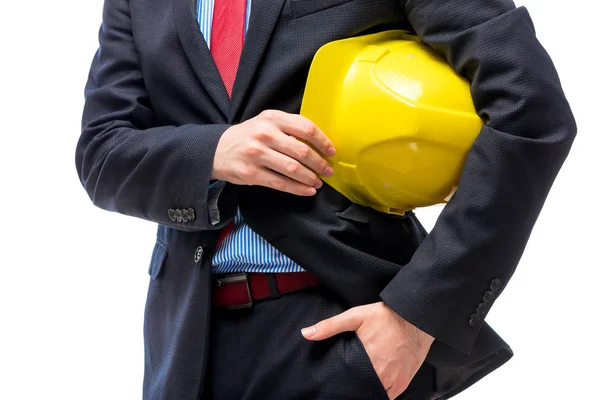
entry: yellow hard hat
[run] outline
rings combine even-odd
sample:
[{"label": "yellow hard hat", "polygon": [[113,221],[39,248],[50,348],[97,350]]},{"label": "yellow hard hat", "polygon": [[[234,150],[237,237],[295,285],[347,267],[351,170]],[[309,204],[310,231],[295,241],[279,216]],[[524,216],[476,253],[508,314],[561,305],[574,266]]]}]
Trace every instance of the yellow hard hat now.
[{"label": "yellow hard hat", "polygon": [[317,52],[311,65],[300,113],[318,125],[335,145],[338,154],[328,159],[335,171],[333,177],[322,177],[325,182],[354,202],[387,213],[403,214],[407,210],[445,202],[455,192],[466,156],[483,124],[474,107],[468,82],[453,71],[449,64],[416,36],[404,31],[388,31],[341,40],[326,44]]}]

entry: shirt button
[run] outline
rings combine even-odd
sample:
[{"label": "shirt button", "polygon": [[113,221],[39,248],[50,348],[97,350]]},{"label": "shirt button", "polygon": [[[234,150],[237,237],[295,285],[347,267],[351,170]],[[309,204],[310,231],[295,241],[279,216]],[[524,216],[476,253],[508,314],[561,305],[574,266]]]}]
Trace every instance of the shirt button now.
[{"label": "shirt button", "polygon": [[183,222],[188,222],[189,218],[189,214],[187,209],[183,209],[182,212],[182,218]]},{"label": "shirt button", "polygon": [[499,290],[501,285],[501,280],[497,278],[496,278],[492,280],[490,284],[490,289],[495,292]]},{"label": "shirt button", "polygon": [[479,322],[481,317],[477,314],[472,314],[469,319],[469,325],[473,327],[477,325]]},{"label": "shirt button", "polygon": [[173,209],[169,209],[168,211],[168,215],[171,221],[175,222],[176,220],[175,210]]},{"label": "shirt button", "polygon": [[488,290],[488,291],[485,292],[483,297],[483,301],[488,304],[492,303],[494,300],[495,296],[494,292]]},{"label": "shirt button", "polygon": [[188,211],[188,217],[190,221],[194,221],[196,219],[195,210],[193,208],[189,208]]},{"label": "shirt button", "polygon": [[195,263],[200,264],[202,260],[203,252],[203,247],[199,245],[195,252],[194,257],[194,259]]},{"label": "shirt button", "polygon": [[175,212],[175,217],[176,215],[177,222],[182,222],[183,218],[182,216],[182,212],[181,209],[177,209]]}]

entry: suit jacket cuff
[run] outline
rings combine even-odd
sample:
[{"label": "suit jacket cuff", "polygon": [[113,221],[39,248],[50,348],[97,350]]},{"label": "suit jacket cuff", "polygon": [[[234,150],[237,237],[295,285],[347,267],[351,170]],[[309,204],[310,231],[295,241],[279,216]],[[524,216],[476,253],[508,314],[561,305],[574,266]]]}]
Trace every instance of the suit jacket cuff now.
[{"label": "suit jacket cuff", "polygon": [[208,212],[211,224],[214,226],[218,225],[221,221],[219,206],[218,202],[221,194],[226,185],[226,181],[213,181],[209,186],[208,196],[207,203]]},{"label": "suit jacket cuff", "polygon": [[[430,335],[439,341],[468,355],[482,325],[479,320],[473,327],[469,323],[471,314],[458,311],[454,314],[439,313],[436,304],[438,298],[429,300],[428,296],[435,290],[434,285],[439,287],[440,283],[414,276],[406,276],[400,273],[380,294],[381,299],[393,310],[404,319],[422,331]],[[422,290],[422,283],[430,287],[426,290]],[[446,299],[450,303],[453,299]]]}]

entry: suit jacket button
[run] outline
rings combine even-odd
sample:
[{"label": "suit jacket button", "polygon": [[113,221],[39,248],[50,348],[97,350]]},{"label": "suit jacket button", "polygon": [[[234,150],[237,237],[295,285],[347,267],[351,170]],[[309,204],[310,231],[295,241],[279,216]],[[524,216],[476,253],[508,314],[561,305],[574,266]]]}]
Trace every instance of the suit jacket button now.
[{"label": "suit jacket button", "polygon": [[171,221],[175,222],[176,220],[175,210],[171,208],[171,209],[168,210],[168,215]]},{"label": "suit jacket button", "polygon": [[496,278],[492,280],[490,284],[490,289],[495,292],[499,290],[501,285],[501,280],[497,278]]},{"label": "suit jacket button", "polygon": [[196,219],[195,210],[192,208],[188,208],[188,216],[190,221],[194,221]]},{"label": "suit jacket button", "polygon": [[495,296],[494,292],[488,290],[488,291],[485,292],[483,297],[483,301],[488,304],[492,303],[494,300]]},{"label": "suit jacket button", "polygon": [[488,311],[488,306],[486,303],[482,303],[482,302],[478,304],[476,309],[476,313],[482,316]]},{"label": "suit jacket button", "polygon": [[469,325],[473,327],[477,325],[479,322],[481,318],[478,314],[472,314],[469,319]]},{"label": "suit jacket button", "polygon": [[203,247],[199,245],[195,252],[194,257],[194,261],[199,264],[201,263],[203,255]]},{"label": "suit jacket button", "polygon": [[189,214],[187,209],[183,209],[182,212],[182,218],[183,222],[188,222],[189,218]]},{"label": "suit jacket button", "polygon": [[181,209],[177,209],[175,212],[175,217],[176,215],[177,222],[182,222],[183,218],[182,217],[182,213]]}]

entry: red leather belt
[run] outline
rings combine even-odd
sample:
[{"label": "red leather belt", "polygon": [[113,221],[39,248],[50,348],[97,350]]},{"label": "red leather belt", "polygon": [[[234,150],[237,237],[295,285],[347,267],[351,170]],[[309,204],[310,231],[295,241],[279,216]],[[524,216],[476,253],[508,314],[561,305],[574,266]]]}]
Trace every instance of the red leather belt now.
[{"label": "red leather belt", "polygon": [[277,298],[281,295],[319,285],[321,282],[315,277],[307,272],[295,272],[293,273],[240,273],[217,276],[214,277],[214,285],[212,291],[212,300],[214,306],[230,309],[234,309],[251,307],[254,302],[270,298]]}]

